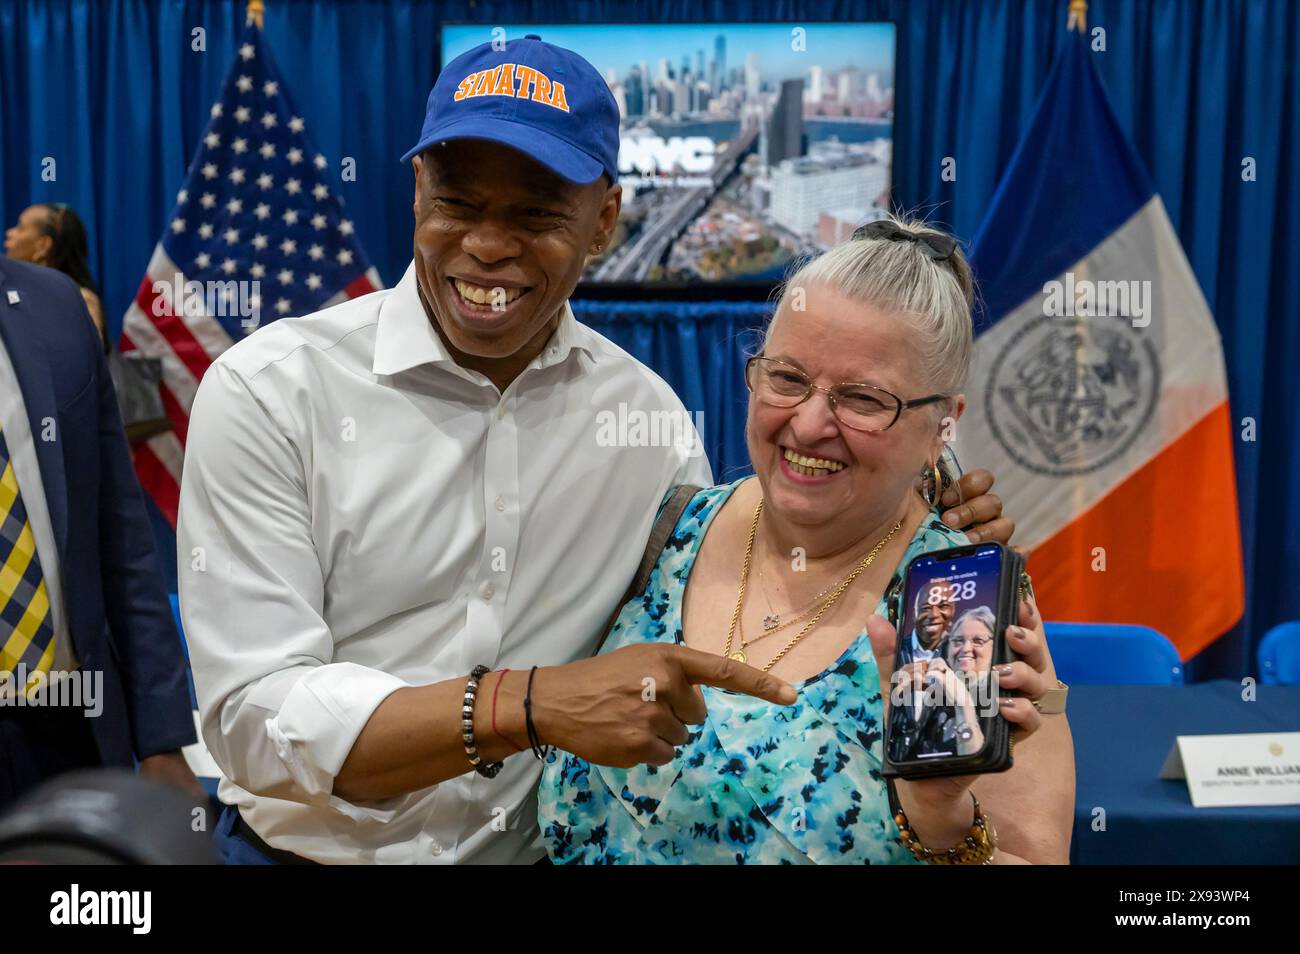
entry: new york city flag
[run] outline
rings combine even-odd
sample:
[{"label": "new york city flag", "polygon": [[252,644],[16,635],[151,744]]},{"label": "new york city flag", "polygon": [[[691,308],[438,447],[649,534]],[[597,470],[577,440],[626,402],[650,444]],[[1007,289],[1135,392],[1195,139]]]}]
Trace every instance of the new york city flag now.
[{"label": "new york city flag", "polygon": [[1017,541],[1033,550],[1029,566],[1045,615],[1052,619],[1146,624],[1169,636],[1186,660],[1233,626],[1243,613],[1244,588],[1227,387],[1220,336],[1160,197],[1112,111],[1082,35],[1073,33],[1049,75],[1047,85],[973,243],[972,264],[983,297],[965,416],[958,426],[954,446],[963,465],[991,467],[1018,523]]}]

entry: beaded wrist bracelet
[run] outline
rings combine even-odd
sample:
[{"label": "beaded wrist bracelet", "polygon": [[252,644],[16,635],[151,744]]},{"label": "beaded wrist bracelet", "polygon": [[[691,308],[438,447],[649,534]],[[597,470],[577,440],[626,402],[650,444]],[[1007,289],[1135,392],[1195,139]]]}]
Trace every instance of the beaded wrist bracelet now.
[{"label": "beaded wrist bracelet", "polygon": [[462,734],[466,755],[472,767],[481,775],[487,778],[493,778],[500,772],[504,762],[487,763],[479,756],[475,742],[473,719],[476,699],[480,679],[489,671],[488,667],[479,664],[473,671],[468,680],[462,706]]},{"label": "beaded wrist bracelet", "polygon": [[924,847],[913,829],[897,799],[892,780],[889,784],[891,808],[894,812],[894,820],[900,832],[897,840],[912,853],[917,860],[931,864],[954,865],[968,865],[991,864],[997,845],[996,833],[972,791],[971,795],[974,807],[974,819],[968,833],[962,841],[952,847],[935,851]]}]

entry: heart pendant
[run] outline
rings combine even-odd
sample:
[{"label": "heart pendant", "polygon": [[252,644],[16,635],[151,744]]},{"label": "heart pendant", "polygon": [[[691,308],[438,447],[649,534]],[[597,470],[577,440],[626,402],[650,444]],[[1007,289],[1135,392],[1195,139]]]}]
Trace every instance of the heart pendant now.
[{"label": "heart pendant", "polygon": [[776,628],[780,625],[780,619],[779,615],[774,614],[768,615],[763,618],[763,627],[765,631],[770,631]]}]

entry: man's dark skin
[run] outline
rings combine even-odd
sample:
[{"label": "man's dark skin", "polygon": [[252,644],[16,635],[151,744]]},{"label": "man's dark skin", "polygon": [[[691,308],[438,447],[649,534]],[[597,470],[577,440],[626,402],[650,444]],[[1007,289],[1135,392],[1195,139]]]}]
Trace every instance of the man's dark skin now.
[{"label": "man's dark skin", "polygon": [[[458,365],[483,373],[502,393],[546,346],[581,275],[587,256],[610,242],[621,205],[621,188],[604,177],[585,186],[567,182],[522,152],[485,140],[457,140],[432,147],[414,160],[415,269],[426,314]],[[703,723],[706,711],[699,685],[706,684],[744,692],[784,706],[795,701],[795,691],[783,681],[723,657],[678,646],[646,644],[575,662],[536,670],[532,694],[533,722],[541,740],[597,764],[625,767],[643,763],[666,764],[689,735],[686,725]],[[374,801],[422,789],[469,771],[459,724],[465,677],[394,691],[373,712],[336,777],[333,794],[352,802]],[[481,699],[496,698],[498,736],[491,726],[491,705],[475,707],[475,739],[480,756],[491,763],[528,748],[523,706],[528,672],[485,675],[478,694]],[[986,492],[993,479],[986,471],[973,471],[960,484],[968,502],[951,521],[994,520],[981,528],[984,539],[1010,537],[1010,523],[999,519],[1001,502]],[[476,318],[463,313],[454,278],[486,288],[527,288],[519,301],[502,314]],[[655,701],[642,701],[645,678],[654,679]]]},{"label": "man's dark skin", "polygon": [[950,595],[950,586],[946,581],[938,580],[931,582],[923,592],[914,631],[920,645],[929,652],[936,649],[951,625],[955,616],[955,604]]},{"label": "man's dark skin", "polygon": [[[588,185],[573,185],[517,151],[483,140],[459,140],[433,147],[411,161],[416,168],[415,235],[415,267],[427,313],[458,364],[483,373],[502,391],[539,354],[558,324],[564,305],[577,283],[592,247],[610,242],[621,205],[621,186],[609,184],[606,176]],[[455,277],[487,288],[524,286],[529,289],[506,323],[494,327],[462,318],[457,304],[460,296],[450,282]]]}]

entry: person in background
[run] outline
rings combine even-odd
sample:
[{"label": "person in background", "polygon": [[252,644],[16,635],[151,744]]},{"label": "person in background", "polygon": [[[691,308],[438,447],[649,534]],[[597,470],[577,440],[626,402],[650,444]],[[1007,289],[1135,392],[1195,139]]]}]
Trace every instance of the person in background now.
[{"label": "person in background", "polygon": [[128,439],[132,444],[171,429],[172,425],[163,408],[159,386],[161,378],[161,361],[134,351],[124,354],[112,348],[101,300],[90,269],[88,236],[84,223],[70,207],[57,203],[43,203],[28,207],[5,235],[5,252],[13,259],[49,267],[68,275],[77,285],[99,335],[102,350],[106,354]]},{"label": "person in background", "polygon": [[73,281],[53,269],[0,258],[0,810],[46,779],[70,770],[98,766],[138,768],[141,774],[176,785],[206,805],[206,797],[180,750],[196,740],[181,643],[175,626],[141,492],[133,471],[100,336],[92,334],[86,303]]},{"label": "person in background", "polygon": [[5,232],[4,254],[13,259],[49,267],[68,275],[77,285],[99,335],[104,354],[110,353],[111,348],[101,300],[90,270],[88,235],[83,221],[71,208],[60,203],[43,203],[30,206],[21,213],[17,223]]}]

